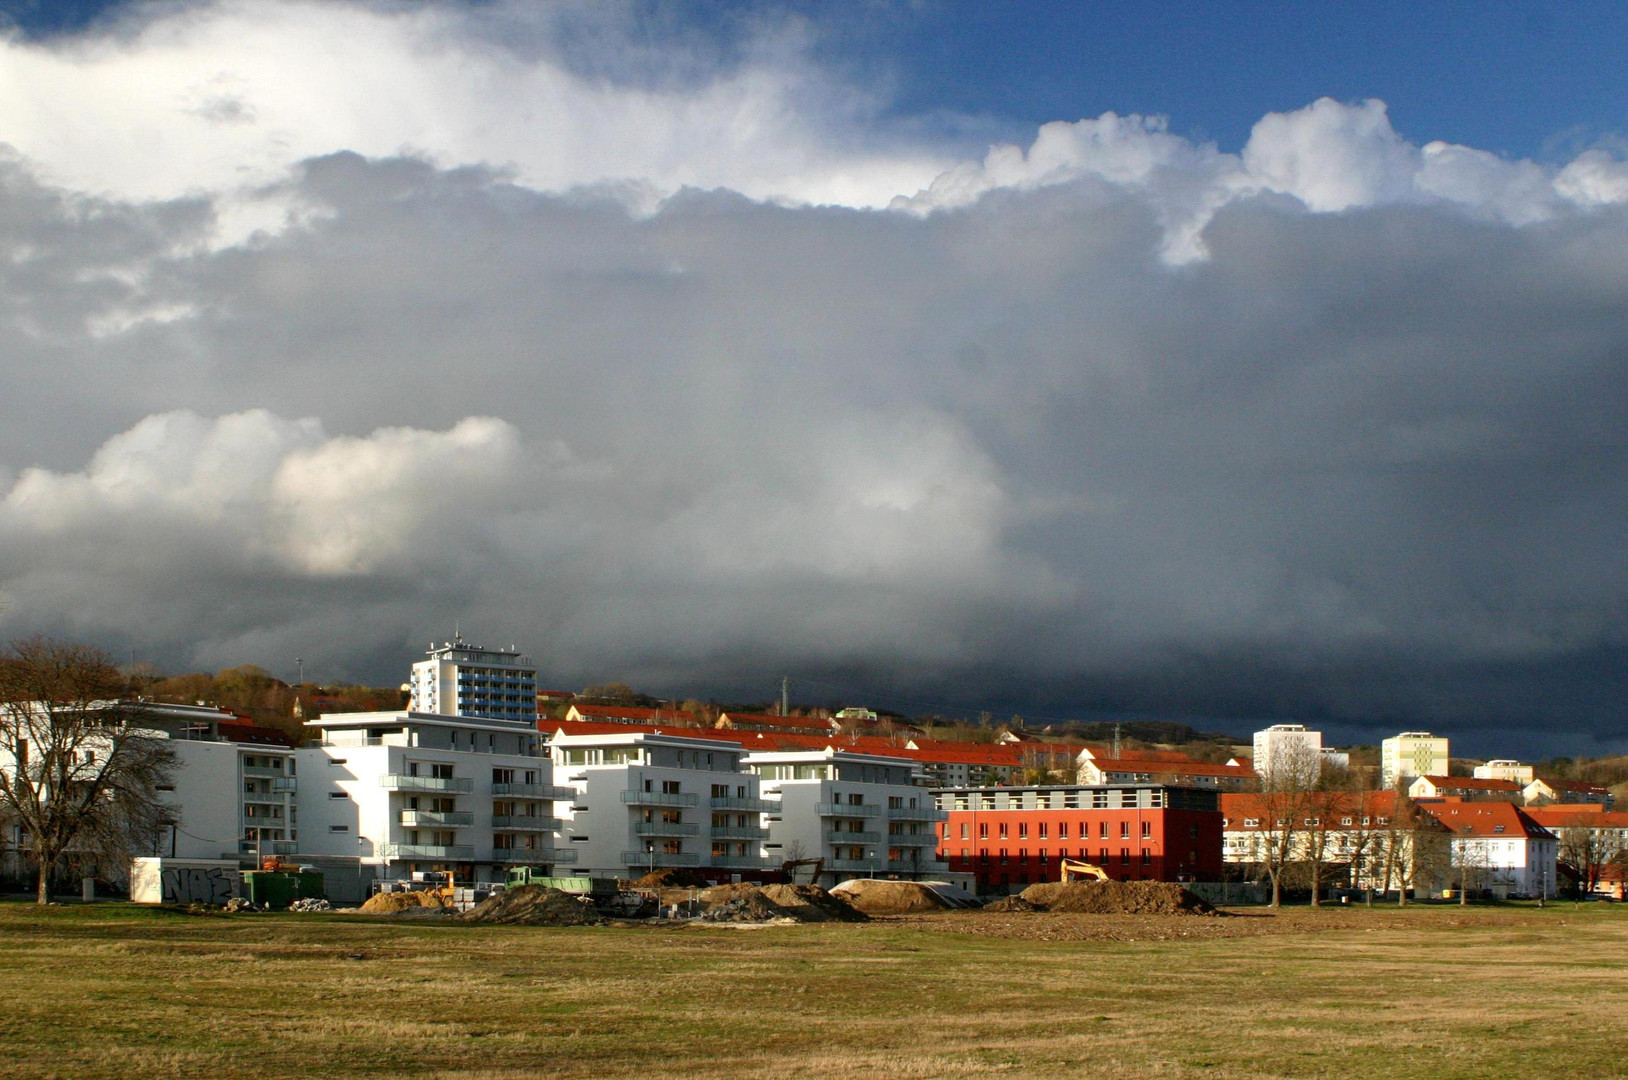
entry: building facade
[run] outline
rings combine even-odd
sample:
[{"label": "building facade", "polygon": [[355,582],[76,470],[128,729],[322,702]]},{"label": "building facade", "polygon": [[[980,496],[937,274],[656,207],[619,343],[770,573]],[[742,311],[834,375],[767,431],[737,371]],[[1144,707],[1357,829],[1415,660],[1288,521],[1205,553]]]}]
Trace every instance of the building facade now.
[{"label": "building facade", "polygon": [[358,858],[365,874],[385,880],[403,880],[427,871],[448,872],[463,882],[502,881],[509,866],[528,864],[546,873],[572,856],[555,852],[554,835],[560,824],[552,814],[554,800],[573,795],[552,785],[552,761],[540,750],[541,738],[533,723],[401,711],[325,715],[306,724],[319,741],[296,752],[301,782],[298,795],[302,853]]},{"label": "building facade", "polygon": [[936,857],[939,823],[946,817],[936,806],[915,761],[829,749],[813,751],[752,753],[743,762],[759,777],[764,798],[773,804],[765,818],[770,833],[765,847],[773,861],[819,859],[825,862],[819,884],[829,886],[852,877],[891,877],[914,880],[941,878],[949,868]]},{"label": "building facade", "polygon": [[1267,780],[1292,778],[1298,783],[1308,785],[1315,782],[1322,769],[1322,734],[1299,724],[1276,724],[1254,734],[1252,764],[1256,773]]},{"label": "building facade", "polygon": [[1093,786],[1073,785],[1001,788],[959,788],[934,790],[937,805],[947,816],[939,829],[939,853],[953,873],[971,875],[982,895],[1019,891],[1031,883],[1060,880],[1063,858],[1097,864],[1114,880],[1220,881],[1222,818],[1215,790],[1150,784]]},{"label": "building facade", "polygon": [[1381,786],[1390,789],[1422,776],[1433,775],[1446,775],[1449,771],[1449,740],[1444,737],[1436,737],[1427,732],[1402,732],[1396,736],[1383,740],[1381,758]]},{"label": "building facade", "polygon": [[525,722],[537,720],[537,695],[536,670],[529,657],[512,650],[490,649],[465,643],[460,635],[439,647],[431,646],[426,659],[411,666],[408,709],[417,713]]},{"label": "building facade", "polygon": [[759,796],[759,776],[743,767],[744,750],[738,743],[647,731],[632,731],[610,734],[554,735],[549,745],[556,772],[569,796],[561,805],[561,847],[573,851],[576,873],[604,877],[635,877],[664,868],[691,868],[720,881],[757,876],[766,868],[764,845],[769,835],[762,818],[772,805]]}]

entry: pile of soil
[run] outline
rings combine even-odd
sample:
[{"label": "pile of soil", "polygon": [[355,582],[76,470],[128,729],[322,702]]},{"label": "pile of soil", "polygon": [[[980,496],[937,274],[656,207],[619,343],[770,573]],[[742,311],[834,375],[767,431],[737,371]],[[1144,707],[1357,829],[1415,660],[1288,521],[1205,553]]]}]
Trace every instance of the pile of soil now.
[{"label": "pile of soil", "polygon": [[1019,895],[1013,895],[1000,898],[984,906],[983,910],[991,912],[1034,912],[1040,909]]},{"label": "pile of soil", "polygon": [[378,892],[362,904],[360,909],[363,913],[374,914],[396,914],[424,909],[444,909],[448,906],[441,897],[425,891]]},{"label": "pile of soil", "polygon": [[783,919],[798,922],[866,922],[868,917],[845,900],[816,886],[776,884],[765,886],[742,883],[706,889],[696,898],[706,906],[696,919],[707,922],[764,922]]},{"label": "pile of soil", "polygon": [[712,883],[696,870],[680,868],[663,868],[647,874],[631,883],[634,887],[647,888],[705,888]]},{"label": "pile of soil", "polygon": [[1066,883],[1052,882],[1033,885],[1023,891],[1021,898],[1039,910],[1096,914],[1166,915],[1212,915],[1215,910],[1210,904],[1175,883],[1150,881],[1088,881]]},{"label": "pile of soil", "polygon": [[920,883],[908,881],[853,879],[841,883],[833,889],[831,895],[840,897],[867,915],[889,915],[948,909],[951,905],[934,890]]},{"label": "pile of soil", "polygon": [[556,925],[563,926],[596,925],[604,922],[590,903],[555,888],[538,885],[525,885],[494,893],[479,904],[458,916],[462,921],[519,925]]}]

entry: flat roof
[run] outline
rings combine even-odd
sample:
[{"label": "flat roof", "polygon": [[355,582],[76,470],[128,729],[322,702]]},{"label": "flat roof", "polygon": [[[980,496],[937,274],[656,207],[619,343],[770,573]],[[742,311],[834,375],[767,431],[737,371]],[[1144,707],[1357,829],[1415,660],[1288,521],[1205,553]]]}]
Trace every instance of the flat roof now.
[{"label": "flat roof", "polygon": [[426,713],[407,710],[346,713],[325,713],[314,719],[306,721],[304,726],[325,729],[389,726],[419,726],[483,730],[494,732],[517,733],[537,733],[536,722],[532,720],[507,720]]}]

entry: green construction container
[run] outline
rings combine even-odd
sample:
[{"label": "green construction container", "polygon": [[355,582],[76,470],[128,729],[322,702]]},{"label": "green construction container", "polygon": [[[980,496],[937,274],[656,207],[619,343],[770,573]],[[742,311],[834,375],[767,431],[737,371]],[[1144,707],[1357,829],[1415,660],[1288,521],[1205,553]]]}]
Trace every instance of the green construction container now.
[{"label": "green construction container", "polygon": [[300,870],[297,875],[298,882],[297,887],[298,897],[302,899],[319,899],[325,897],[325,881],[323,872],[319,870]]},{"label": "green construction container", "polygon": [[252,905],[273,909],[287,909],[296,897],[299,884],[298,875],[272,871],[246,871],[242,874],[246,897]]}]

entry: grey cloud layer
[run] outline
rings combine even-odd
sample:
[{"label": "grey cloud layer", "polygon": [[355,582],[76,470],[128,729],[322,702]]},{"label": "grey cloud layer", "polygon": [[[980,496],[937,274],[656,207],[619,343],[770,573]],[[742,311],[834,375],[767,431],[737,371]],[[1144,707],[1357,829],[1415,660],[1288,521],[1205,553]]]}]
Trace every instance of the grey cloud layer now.
[{"label": "grey cloud layer", "polygon": [[6,630],[66,629],[183,665],[326,657],[326,676],[393,680],[421,639],[463,626],[533,648],[557,682],[619,676],[685,689],[760,687],[784,670],[902,694],[1066,714],[1082,702],[1098,708],[1535,729],[1622,740],[1624,399],[1628,359],[1628,218],[1606,205],[1518,226],[1438,200],[1315,213],[1282,194],[1244,194],[1219,208],[1201,236],[1207,258],[1172,266],[1161,206],[1142,189],[1096,176],[991,192],[961,208],[929,214],[768,207],[728,193],[683,193],[646,218],[594,194],[541,195],[481,172],[341,155],[312,161],[272,196],[307,209],[302,224],[237,248],[208,245],[210,200],[132,205],[66,197],[7,167],[0,212],[9,258],[1,268],[0,466],[13,478],[0,514]]}]

